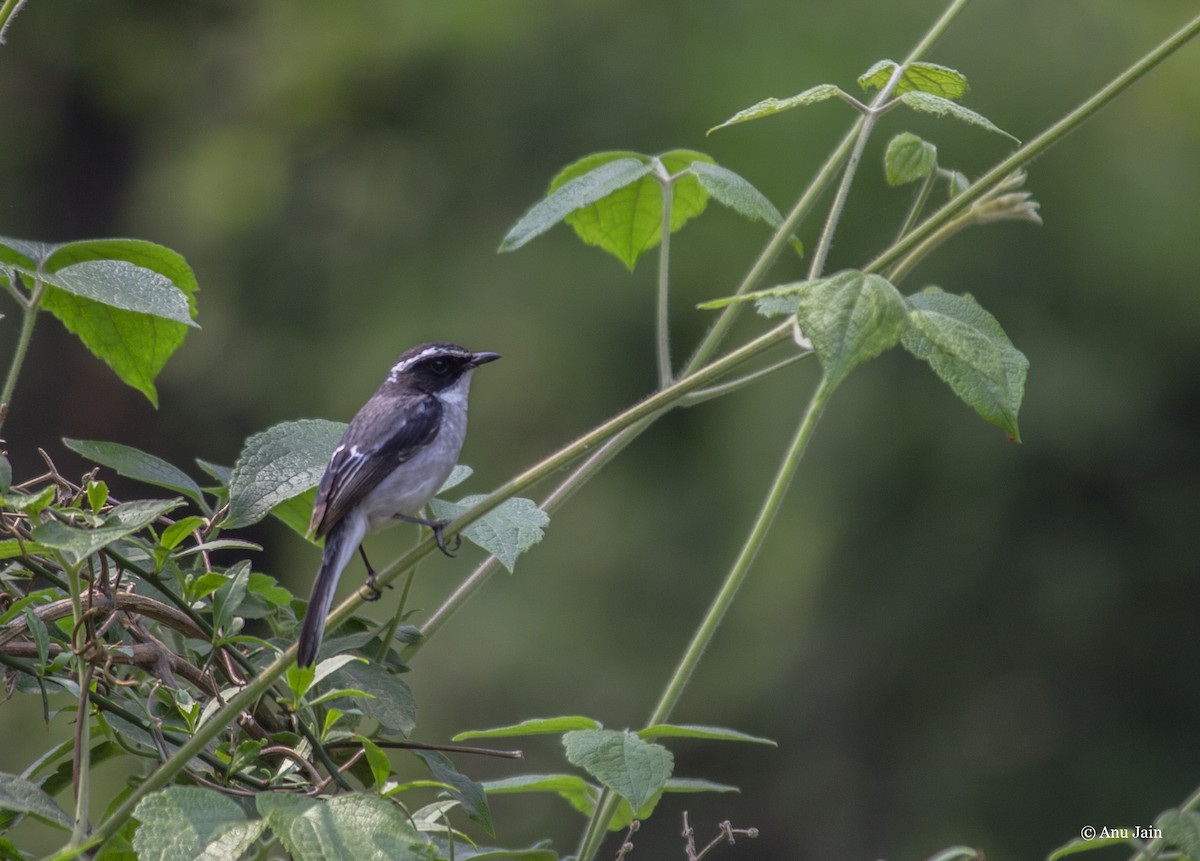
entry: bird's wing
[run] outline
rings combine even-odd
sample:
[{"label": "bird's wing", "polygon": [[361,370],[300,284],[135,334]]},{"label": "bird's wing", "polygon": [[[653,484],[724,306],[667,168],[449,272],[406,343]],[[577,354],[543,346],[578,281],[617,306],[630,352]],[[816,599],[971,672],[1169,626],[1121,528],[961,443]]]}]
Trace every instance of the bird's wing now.
[{"label": "bird's wing", "polygon": [[[331,458],[319,486],[309,530],[317,538],[321,538],[400,464],[410,459],[437,436],[443,407],[436,397],[425,395],[399,408],[394,402],[379,402],[374,410],[370,403],[355,416]],[[396,415],[404,416],[397,422],[388,418]]]}]

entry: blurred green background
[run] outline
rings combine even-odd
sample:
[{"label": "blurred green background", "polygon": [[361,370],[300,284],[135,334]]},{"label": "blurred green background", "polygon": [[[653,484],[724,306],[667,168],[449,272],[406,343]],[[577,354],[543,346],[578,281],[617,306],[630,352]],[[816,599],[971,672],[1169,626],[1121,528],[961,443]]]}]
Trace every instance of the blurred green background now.
[{"label": "blurred green background", "polygon": [[[751,103],[827,81],[846,87],[877,58],[901,58],[942,10],[942,0],[499,2],[423,3],[31,2],[0,49],[0,234],[47,241],[131,235],[183,252],[201,283],[199,330],[165,368],[157,412],[48,318],[40,325],[6,430],[18,479],[35,475],[41,445],[68,471],[83,471],[60,437],[124,441],[188,467],[194,457],[231,464],[246,436],[282,420],[313,416],[348,420],[406,346],[443,337],[505,355],[478,375],[465,458],[477,471],[466,492],[484,492],[653,388],[653,260],[630,273],[561,227],[516,254],[496,256],[497,243],[563,165],[593,150],[699,148],[748,178],[786,210],[852,117],[843,104],[827,103],[704,138],[704,130]],[[1046,225],[1004,224],[967,233],[919,268],[905,285],[974,293],[1032,361],[1021,421],[1024,445],[1008,444],[902,350],[863,366],[833,399],[768,544],[674,718],[774,737],[779,750],[677,743],[678,773],[740,785],[741,795],[669,799],[639,835],[635,857],[681,852],[677,816],[686,807],[702,838],[723,818],[763,834],[725,857],[919,859],[952,842],[983,847],[992,859],[1042,856],[1089,825],[1145,825],[1200,784],[1196,622],[1200,462],[1193,443],[1200,407],[1200,202],[1200,46],[1191,45],[1029,169]],[[805,362],[751,389],[663,420],[562,510],[514,577],[498,576],[421,654],[409,679],[419,698],[423,741],[536,716],[585,713],[612,727],[640,726],[743,537],[816,377]],[[973,87],[964,104],[1028,140],[1195,13],[1193,2],[1007,0],[971,5],[927,59],[963,70]],[[1001,136],[895,111],[881,125],[830,260],[831,270],[861,264],[889,241],[910,199],[881,181],[881,150],[891,134],[910,129],[938,143],[942,164],[975,176],[1011,148]],[[731,292],[767,234],[715,205],[674,242],[674,339],[683,357],[709,317],[691,304]],[[573,851],[581,822],[560,800],[496,800],[499,842],[512,846],[550,835],[561,853]],[[0,770],[18,771],[70,727],[66,715],[44,728],[36,702],[0,705]],[[254,536],[270,546],[255,565],[306,595],[319,551],[267,523]],[[470,551],[423,566],[416,604],[432,608],[479,558]],[[521,771],[563,767],[553,742],[533,742]],[[383,561],[413,538],[401,529],[370,542]],[[513,774],[511,763],[458,762],[476,777]],[[10,350],[18,324],[9,307],[0,323],[0,349]],[[795,279],[803,264],[785,260],[771,277]]]}]

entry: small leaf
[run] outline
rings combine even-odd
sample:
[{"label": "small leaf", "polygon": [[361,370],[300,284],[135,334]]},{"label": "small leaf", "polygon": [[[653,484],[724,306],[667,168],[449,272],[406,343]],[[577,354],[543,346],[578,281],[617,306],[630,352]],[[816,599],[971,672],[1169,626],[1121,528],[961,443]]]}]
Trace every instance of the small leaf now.
[{"label": "small leaf", "polygon": [[267,822],[261,819],[249,820],[238,803],[206,788],[174,786],[146,796],[137,806],[133,815],[141,822],[133,838],[133,845],[140,861],[179,861],[186,858],[238,858],[255,842],[265,829]]},{"label": "small leaf", "polygon": [[791,285],[798,297],[796,308],[798,323],[805,336],[811,340],[823,368],[826,385],[830,388],[837,386],[853,368],[895,345],[907,324],[907,316],[903,298],[887,280],[879,275],[847,270],[830,277]]},{"label": "small leaf", "polygon": [[182,504],[181,499],[165,500],[140,500],[119,505],[109,512],[102,525],[94,528],[72,527],[57,521],[50,521],[37,526],[32,533],[34,540],[43,545],[57,549],[73,564],[77,564],[89,556],[112,543],[145,527],[161,516]]},{"label": "small leaf", "polygon": [[[646,157],[636,153],[614,152],[590,156],[568,167],[556,177],[546,197],[533,206],[510,230],[500,245],[500,252],[516,250],[540,234],[545,232],[572,213],[592,204],[619,189],[642,178],[653,169],[653,165]],[[586,163],[586,170],[577,170],[564,178],[564,174]]]},{"label": "small leaf", "polygon": [[434,779],[451,787],[451,793],[461,804],[468,817],[485,828],[489,834],[494,835],[494,829],[485,791],[480,783],[474,781],[457,771],[447,756],[441,752],[414,749],[410,752],[426,763]]},{"label": "small leaf", "polygon": [[[498,559],[509,572],[513,572],[517,558],[542,539],[544,527],[549,524],[549,516],[530,499],[515,497],[507,500],[462,530],[462,534]],[[430,509],[436,518],[453,519],[469,510],[486,496],[473,494],[454,503],[434,499],[430,503]]]},{"label": "small leaf", "polygon": [[[897,95],[909,92],[919,92],[931,94],[942,98],[957,100],[962,98],[969,90],[965,76],[953,69],[933,63],[923,62],[914,62],[907,65],[895,90]],[[882,89],[892,77],[898,65],[892,60],[881,60],[875,64],[857,80],[864,90],[872,89]]]},{"label": "small leaf", "polygon": [[1164,841],[1180,850],[1190,859],[1200,858],[1200,813],[1194,811],[1168,810],[1161,814],[1156,821],[1156,826],[1161,830]]},{"label": "small leaf", "polygon": [[0,492],[6,491],[10,488],[12,480],[12,470],[11,465],[6,455],[0,454]]},{"label": "small leaf", "polygon": [[256,795],[257,808],[286,851],[297,861],[326,861],[330,859],[366,859],[387,858],[393,861],[433,861],[435,854],[432,844],[412,827],[404,810],[372,793],[358,792],[348,793],[323,801],[275,792],[266,792]]},{"label": "small leaf", "polygon": [[923,92],[906,92],[899,96],[899,101],[912,109],[937,116],[950,116],[956,119],[1005,136],[1019,143],[1019,139],[1000,128],[985,117],[950,100],[942,97]]},{"label": "small leaf", "polygon": [[31,815],[46,823],[68,829],[72,826],[71,817],[57,805],[55,801],[37,785],[16,775],[0,772],[0,810],[11,811]]},{"label": "small leaf", "polygon": [[129,446],[111,442],[88,441],[63,438],[64,445],[89,460],[114,470],[121,475],[135,480],[181,493],[201,505],[205,504],[201,489],[188,475],[164,460]]},{"label": "small leaf", "polygon": [[521,775],[508,778],[484,782],[482,786],[488,794],[511,794],[531,792],[553,792],[566,801],[577,811],[585,816],[590,817],[594,811],[599,790],[577,775],[561,774],[535,774],[533,775]]},{"label": "small leaf", "polygon": [[95,514],[99,514],[107,501],[109,492],[106,483],[102,481],[89,480],[86,490],[86,494],[90,510]]},{"label": "small leaf", "polygon": [[25,607],[24,616],[30,635],[34,642],[38,653],[39,666],[44,668],[47,663],[49,651],[49,633],[47,627],[40,617],[35,613],[32,607]]},{"label": "small leaf", "polygon": [[768,745],[777,748],[777,742],[766,738],[754,736],[727,728],[687,725],[658,724],[644,728],[637,733],[639,737],[645,739],[668,737],[686,738],[745,742]]},{"label": "small leaf", "polygon": [[337,673],[330,677],[330,682],[334,687],[355,688],[365,693],[367,697],[352,697],[356,705],[363,713],[379,722],[384,731],[390,733],[408,735],[416,728],[416,702],[410,687],[398,676],[376,663],[355,661],[347,664]]},{"label": "small leaf", "polygon": [[[709,162],[697,161],[689,168],[707,192],[719,202],[751,220],[760,221],[777,230],[783,222],[783,216],[771,202],[748,181],[733,171]],[[792,237],[791,242],[797,253],[803,254],[803,246],[797,238]]]},{"label": "small leaf", "polygon": [[1047,857],[1047,861],[1057,861],[1065,857],[1095,850],[1114,845],[1125,844],[1129,842],[1128,838],[1111,837],[1100,837],[1089,839],[1075,839],[1051,852]]},{"label": "small leaf", "polygon": [[229,512],[225,528],[245,527],[262,519],[277,505],[306,491],[318,484],[331,456],[346,428],[345,424],[324,420],[306,419],[279,424],[248,438],[231,474]]},{"label": "small leaf", "polygon": [[185,539],[203,526],[206,522],[204,518],[197,516],[190,516],[181,519],[164,529],[159,540],[159,545],[168,550],[173,550]]},{"label": "small leaf", "polygon": [[893,186],[898,186],[928,177],[937,165],[937,150],[935,146],[908,132],[899,134],[892,138],[887,147],[885,155],[885,174],[887,182]]},{"label": "small leaf", "polygon": [[782,99],[771,97],[763,100],[737,113],[725,121],[709,129],[707,134],[729,126],[772,115],[798,107],[830,99],[843,94],[840,88],[832,84],[819,84],[791,97]]},{"label": "small leaf", "polygon": [[567,758],[571,763],[584,769],[603,784],[625,799],[633,810],[640,811],[664,787],[671,776],[674,762],[672,754],[662,746],[644,741],[632,733],[609,730],[577,730],[562,736]]},{"label": "small leaf", "polygon": [[565,716],[545,719],[529,719],[516,724],[490,729],[463,732],[453,737],[453,741],[457,742],[468,739],[509,737],[548,734],[559,734],[573,730],[602,729],[602,724],[590,718],[581,716]]},{"label": "small leaf", "polygon": [[239,611],[247,593],[251,565],[249,561],[242,560],[231,567],[224,577],[225,582],[213,593],[213,626],[218,635],[225,637],[232,636],[240,627],[241,621]]},{"label": "small leaf", "polygon": [[587,157],[566,168],[552,181],[551,188],[570,181],[579,171],[592,170],[595,161],[616,156],[633,156],[646,161],[645,168],[638,177],[585,207],[577,208],[564,217],[584,243],[597,246],[615,256],[631,271],[640,255],[660,244],[662,227],[663,184],[672,176],[671,233],[677,231],[691,218],[704,211],[709,196],[692,173],[678,176],[695,162],[713,162],[710,156],[690,150],[674,150],[655,157],[643,156],[633,153],[602,153]]},{"label": "small leaf", "polygon": [[930,363],[934,370],[952,389],[959,398],[976,410],[981,417],[1005,431],[1014,440],[1020,440],[1017,416],[1023,396],[1025,379],[1029,363],[1024,355],[1012,345],[999,323],[970,296],[957,296],[934,288],[907,297],[910,325],[903,338],[904,347],[915,356]]},{"label": "small leaf", "polygon": [[365,736],[357,735],[356,741],[361,744],[377,790],[382,790],[391,775],[391,765],[387,754],[372,741]]}]

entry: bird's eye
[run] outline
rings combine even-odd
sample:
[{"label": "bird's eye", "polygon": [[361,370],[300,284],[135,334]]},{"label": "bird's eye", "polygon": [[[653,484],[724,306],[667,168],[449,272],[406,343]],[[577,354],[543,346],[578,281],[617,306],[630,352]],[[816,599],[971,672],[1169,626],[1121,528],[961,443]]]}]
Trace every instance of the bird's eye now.
[{"label": "bird's eye", "polygon": [[439,357],[429,361],[428,366],[429,370],[436,375],[442,376],[448,373],[450,369],[450,364],[449,360],[443,357]]}]

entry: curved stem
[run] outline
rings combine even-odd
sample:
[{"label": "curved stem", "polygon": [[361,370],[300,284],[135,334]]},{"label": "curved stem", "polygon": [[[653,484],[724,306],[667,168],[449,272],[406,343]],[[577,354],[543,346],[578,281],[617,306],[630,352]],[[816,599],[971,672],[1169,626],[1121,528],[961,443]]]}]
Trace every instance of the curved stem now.
[{"label": "curved stem", "polygon": [[22,323],[12,361],[2,389],[0,393],[0,431],[7,414],[7,407],[11,400],[19,373],[25,359],[38,315],[38,309],[43,289],[43,283],[38,280],[29,299],[22,306]]}]

